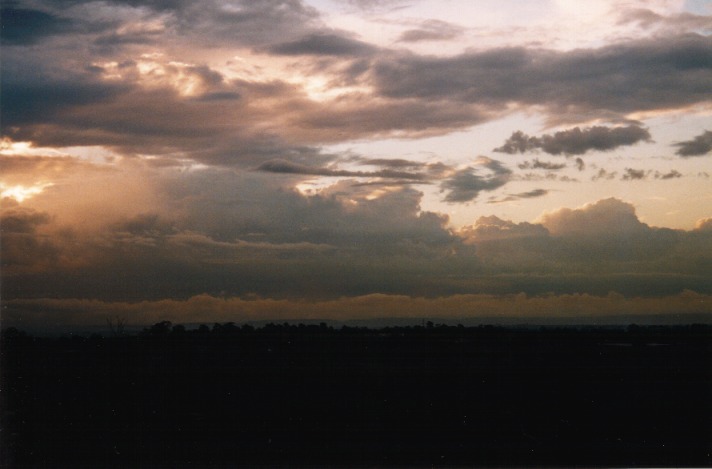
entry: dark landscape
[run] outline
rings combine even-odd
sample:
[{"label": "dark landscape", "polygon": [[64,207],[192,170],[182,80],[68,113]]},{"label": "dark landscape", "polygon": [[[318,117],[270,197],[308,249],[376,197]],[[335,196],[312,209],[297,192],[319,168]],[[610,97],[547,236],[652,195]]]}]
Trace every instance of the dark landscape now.
[{"label": "dark landscape", "polygon": [[270,324],[260,327],[228,323],[191,329],[163,321],[130,336],[117,327],[111,335],[35,337],[12,327],[2,331],[2,467],[124,467],[355,466],[359,467],[546,466],[711,466],[712,462],[712,329],[709,325],[601,327],[470,327],[433,324],[379,328]]}]

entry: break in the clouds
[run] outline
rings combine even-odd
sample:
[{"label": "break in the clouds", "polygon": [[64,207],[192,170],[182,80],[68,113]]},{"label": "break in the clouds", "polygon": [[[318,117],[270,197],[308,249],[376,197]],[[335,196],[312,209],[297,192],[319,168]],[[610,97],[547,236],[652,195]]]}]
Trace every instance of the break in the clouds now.
[{"label": "break in the clouds", "polygon": [[627,146],[652,140],[648,130],[635,125],[630,125],[625,127],[610,127],[596,126],[582,129],[578,127],[571,129],[557,132],[552,135],[546,134],[539,137],[530,136],[520,131],[514,132],[501,147],[495,148],[494,151],[508,154],[523,153],[540,150],[553,155],[580,155],[592,151],[610,151],[622,146]]},{"label": "break in the clouds", "polygon": [[[107,311],[131,315],[133,322],[210,318],[217,320],[329,316],[335,318],[405,315],[409,308],[424,316],[500,314],[564,317],[577,304],[588,312],[640,311],[705,313],[694,305],[712,295],[709,223],[709,157],[712,133],[706,130],[712,98],[712,40],[709,15],[673,1],[594,2],[583,15],[568,2],[544,2],[535,8],[514,0],[487,3],[406,1],[208,0],[199,2],[152,0],[21,0],[2,3],[0,194],[2,201],[2,298],[18,325],[26,317],[89,322]],[[573,156],[551,162],[541,154]],[[172,307],[179,318],[164,317]]]},{"label": "break in the clouds", "polygon": [[712,152],[712,131],[705,131],[691,140],[674,143],[674,146],[678,147],[676,154],[684,157],[699,156],[705,155]]}]

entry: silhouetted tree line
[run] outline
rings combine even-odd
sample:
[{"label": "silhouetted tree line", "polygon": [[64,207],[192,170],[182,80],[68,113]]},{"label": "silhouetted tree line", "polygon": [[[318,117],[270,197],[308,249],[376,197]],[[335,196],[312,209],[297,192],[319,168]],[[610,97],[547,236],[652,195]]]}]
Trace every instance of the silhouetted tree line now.
[{"label": "silhouetted tree line", "polygon": [[[376,335],[381,337],[429,334],[460,336],[510,333],[515,334],[556,334],[625,336],[629,338],[642,338],[659,336],[697,334],[705,335],[712,333],[712,324],[666,325],[642,325],[632,324],[625,326],[515,326],[481,325],[475,326],[451,325],[429,321],[425,322],[421,325],[374,327],[342,325],[335,327],[324,322],[317,324],[268,323],[262,326],[247,324],[238,325],[234,322],[214,323],[210,326],[203,324],[190,328],[182,324],[174,324],[170,321],[164,320],[147,327],[137,333],[132,334],[124,329],[123,325],[118,328],[112,323],[108,334],[93,333],[86,338],[99,339],[120,337],[157,338],[223,337],[233,337],[252,334],[337,335],[344,336],[361,334],[366,335]],[[13,327],[7,327],[2,330],[2,337],[7,340],[32,338],[31,334]],[[76,340],[85,338],[80,334],[72,334],[72,338]]]},{"label": "silhouetted tree line", "polygon": [[280,465],[433,466],[712,466],[712,328],[708,325],[600,327],[517,327],[449,325],[427,322],[416,325],[374,328],[320,324],[273,323],[260,326],[223,323],[188,327],[163,320],[134,333],[115,327],[103,335],[36,337],[12,327],[2,330],[0,373],[2,408],[0,467],[220,467]]}]

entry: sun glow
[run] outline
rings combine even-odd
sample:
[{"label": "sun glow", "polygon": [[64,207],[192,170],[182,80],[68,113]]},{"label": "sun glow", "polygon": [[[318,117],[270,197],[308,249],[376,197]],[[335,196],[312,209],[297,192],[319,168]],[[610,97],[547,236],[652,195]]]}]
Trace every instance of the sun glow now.
[{"label": "sun glow", "polygon": [[46,188],[52,185],[51,183],[38,184],[31,186],[16,185],[10,186],[0,183],[0,198],[11,198],[21,203],[27,199],[41,193]]}]

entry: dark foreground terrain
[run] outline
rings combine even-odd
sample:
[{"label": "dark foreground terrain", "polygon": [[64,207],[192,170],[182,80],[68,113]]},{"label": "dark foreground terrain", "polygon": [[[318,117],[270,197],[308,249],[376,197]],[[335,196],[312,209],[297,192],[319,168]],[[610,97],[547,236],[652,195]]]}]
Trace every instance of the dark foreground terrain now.
[{"label": "dark foreground terrain", "polygon": [[630,466],[711,466],[712,459],[712,330],[707,326],[558,329],[535,330],[485,327],[474,328],[435,326],[373,330],[319,326],[268,326],[258,329],[227,324],[190,332],[163,322],[136,336],[73,338],[32,338],[15,329],[5,330],[2,343],[2,467],[223,467],[268,465],[435,466],[581,465]]}]

